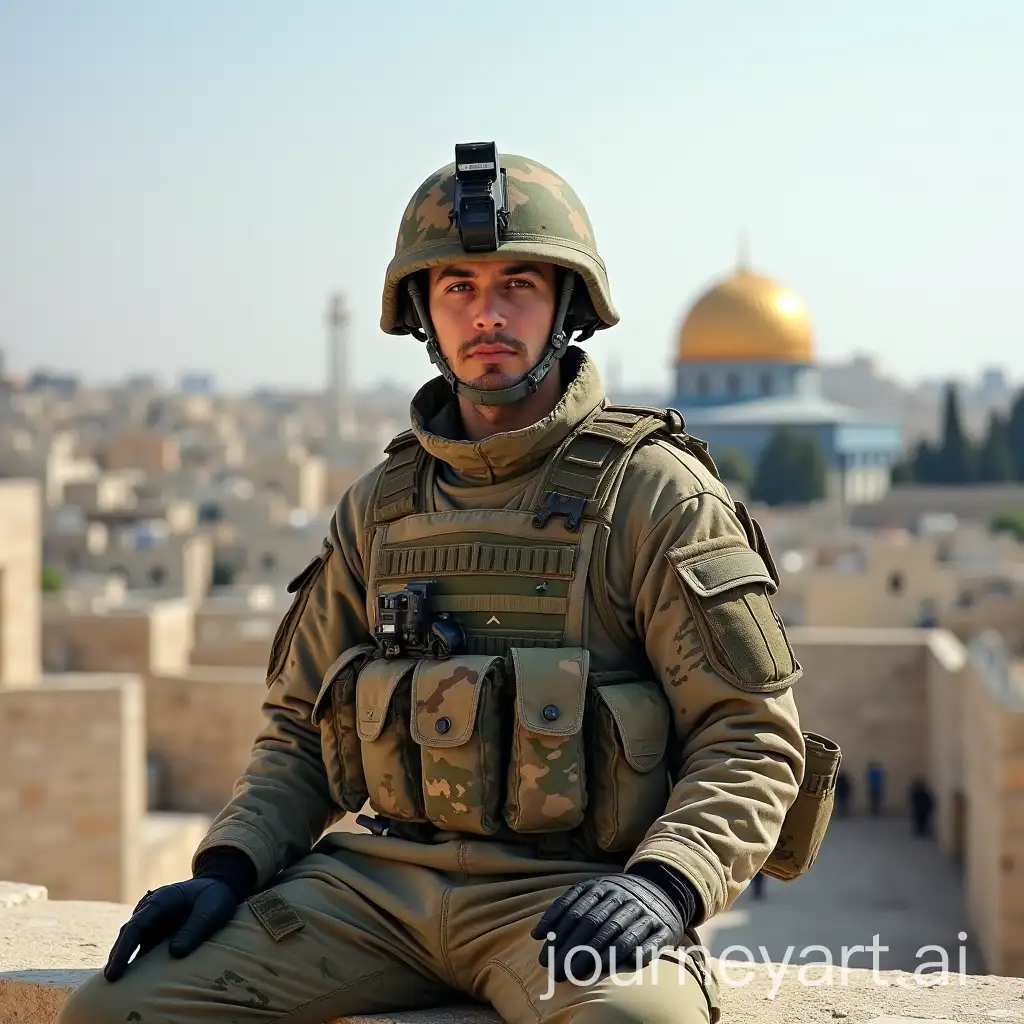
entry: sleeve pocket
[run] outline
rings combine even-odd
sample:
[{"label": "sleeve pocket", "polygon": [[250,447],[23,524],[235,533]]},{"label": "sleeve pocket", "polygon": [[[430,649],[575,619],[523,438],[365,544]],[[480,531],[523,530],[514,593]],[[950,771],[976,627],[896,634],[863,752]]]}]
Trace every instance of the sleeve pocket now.
[{"label": "sleeve pocket", "polygon": [[701,639],[704,652],[713,668],[724,678],[740,689],[750,692],[771,692],[784,690],[798,680],[802,673],[783,625],[771,604],[770,595],[777,590],[776,582],[761,556],[746,545],[694,550],[690,548],[671,549],[666,556],[675,573]]},{"label": "sleeve pocket", "polygon": [[287,584],[287,592],[294,595],[291,605],[279,624],[272,643],[268,664],[266,680],[268,686],[273,682],[285,667],[287,655],[311,591],[323,571],[333,552],[333,545],[326,538],[319,554],[310,560],[306,567]]}]

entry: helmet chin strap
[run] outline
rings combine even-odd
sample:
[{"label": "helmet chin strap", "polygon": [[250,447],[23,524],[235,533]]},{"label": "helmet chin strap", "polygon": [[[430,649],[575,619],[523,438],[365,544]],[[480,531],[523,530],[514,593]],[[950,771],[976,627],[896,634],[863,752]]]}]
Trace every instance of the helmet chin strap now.
[{"label": "helmet chin strap", "polygon": [[541,383],[559,359],[565,354],[570,340],[563,326],[571,299],[576,276],[575,271],[567,270],[562,285],[559,304],[552,327],[552,333],[540,360],[517,384],[504,388],[491,390],[475,388],[458,379],[443,356],[418,283],[414,276],[407,280],[407,290],[425,336],[427,352],[431,360],[457,396],[463,396],[473,404],[495,406],[518,402],[537,391]]}]

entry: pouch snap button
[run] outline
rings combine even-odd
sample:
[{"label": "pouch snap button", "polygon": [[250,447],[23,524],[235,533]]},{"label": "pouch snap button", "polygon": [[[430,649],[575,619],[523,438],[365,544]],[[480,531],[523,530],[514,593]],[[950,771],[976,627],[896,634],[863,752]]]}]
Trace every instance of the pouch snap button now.
[{"label": "pouch snap button", "polygon": [[542,714],[546,721],[554,721],[560,716],[560,710],[556,705],[550,704],[543,708]]},{"label": "pouch snap button", "polygon": [[450,730],[451,726],[451,720],[448,716],[443,716],[436,721],[435,728],[439,734],[443,734]]}]

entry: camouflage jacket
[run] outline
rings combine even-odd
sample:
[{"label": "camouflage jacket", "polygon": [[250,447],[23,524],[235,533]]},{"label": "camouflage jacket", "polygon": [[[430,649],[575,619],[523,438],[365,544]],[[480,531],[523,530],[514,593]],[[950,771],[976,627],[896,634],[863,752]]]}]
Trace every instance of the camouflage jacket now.
[{"label": "camouflage jacket", "polygon": [[[791,687],[801,673],[783,628],[761,586],[704,593],[716,610],[712,625],[696,619],[684,569],[687,553],[722,542],[748,546],[750,534],[727,489],[698,459],[663,440],[639,447],[628,466],[612,521],[605,571],[610,601],[621,630],[641,648],[662,685],[672,709],[678,771],[667,807],[625,864],[659,860],[688,879],[702,899],[704,921],[729,906],[773,850],[804,773],[805,744]],[[365,518],[382,466],[377,466],[353,484],[337,506],[320,558],[313,561],[274,642],[264,709],[267,721],[231,801],[218,816],[195,856],[220,845],[238,847],[255,862],[259,887],[306,853],[339,812],[330,795],[318,731],[310,717],[324,674],[344,649],[372,640],[367,618]],[[579,348],[562,362],[573,376],[552,413],[534,425],[474,442],[462,441],[457,404],[438,400],[437,381],[422,388],[412,403],[412,427],[420,443],[443,464],[435,479],[434,505],[437,509],[516,508],[547,456],[605,397],[598,373]],[[597,614],[590,614],[584,643],[593,664],[615,664],[615,643]]]}]

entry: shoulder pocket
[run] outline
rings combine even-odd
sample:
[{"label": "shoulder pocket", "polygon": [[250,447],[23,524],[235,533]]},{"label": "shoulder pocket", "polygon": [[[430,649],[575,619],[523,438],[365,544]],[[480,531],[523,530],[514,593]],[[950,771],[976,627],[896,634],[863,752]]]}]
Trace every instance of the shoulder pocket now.
[{"label": "shoulder pocket", "polygon": [[587,798],[584,748],[581,730],[584,717],[590,654],[584,648],[511,648],[516,700],[504,817],[510,828],[519,833],[544,833],[570,830],[582,823]]},{"label": "shoulder pocket", "polygon": [[761,556],[745,544],[725,546],[672,549],[666,556],[676,575],[699,633],[706,656],[716,671],[736,686],[749,692],[769,692],[785,689],[800,678],[802,673],[783,625],[771,605],[770,595],[776,591],[777,584]]},{"label": "shoulder pocket", "polygon": [[356,697],[356,679],[362,667],[376,652],[375,645],[363,644],[346,650],[327,670],[311,713],[311,724],[319,727],[321,738],[321,750],[332,800],[344,810],[354,812],[361,809],[368,796],[361,760],[360,744],[357,732]]},{"label": "shoulder pocket", "polygon": [[500,702],[504,676],[502,657],[481,655],[464,655],[441,660],[425,660],[418,662],[413,677],[412,738],[421,750],[423,800],[426,816],[437,828],[481,835],[494,835],[500,824],[500,798],[504,765],[502,754],[502,714]]},{"label": "shoulder pocket", "polygon": [[288,651],[311,592],[333,553],[333,546],[329,540],[325,539],[319,554],[310,560],[307,566],[287,584],[287,592],[294,595],[291,605],[279,625],[272,643],[266,680],[268,685],[273,682],[285,666]]},{"label": "shoulder pocket", "polygon": [[635,849],[656,820],[664,813],[670,793],[666,755],[672,727],[672,712],[660,684],[652,680],[634,680],[593,688],[591,699],[591,723],[588,739],[588,769],[591,806],[588,814],[589,826],[597,846],[608,853]]}]

